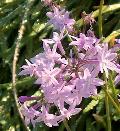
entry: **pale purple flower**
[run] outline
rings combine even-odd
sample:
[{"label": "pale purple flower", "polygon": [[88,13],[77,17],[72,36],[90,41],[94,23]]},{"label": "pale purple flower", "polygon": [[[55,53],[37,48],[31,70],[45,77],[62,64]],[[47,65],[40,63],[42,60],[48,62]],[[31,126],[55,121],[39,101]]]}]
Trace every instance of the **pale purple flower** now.
[{"label": "pale purple flower", "polygon": [[72,93],[71,90],[72,92],[75,87],[74,85],[70,85],[66,86],[63,82],[63,84],[59,83],[61,84],[57,85],[58,87],[55,88],[54,91],[51,92],[51,98],[48,98],[51,99],[52,98],[54,100],[52,100],[57,107],[61,101],[63,101],[67,103],[68,104],[74,103],[73,102],[74,98],[70,99],[68,98],[71,98]]},{"label": "pale purple flower", "polygon": [[32,76],[35,75],[36,71],[36,64],[31,63],[26,59],[25,59],[27,63],[27,65],[24,65],[20,68],[24,69],[18,74],[21,75],[28,75]]},{"label": "pale purple flower", "polygon": [[51,49],[50,45],[46,42],[49,41],[50,44],[50,40],[49,40],[44,39],[43,42],[44,52],[42,53],[40,53],[34,57],[30,59],[32,63],[36,63],[34,64],[38,65],[38,69],[40,70],[40,67],[43,71],[43,68],[46,68],[50,70],[53,69],[54,65],[55,67],[55,63],[59,63],[62,64],[60,63],[66,64],[68,63],[66,59],[64,58],[60,58],[62,57],[61,55],[57,53],[57,44],[54,44],[52,48]]},{"label": "pale purple flower", "polygon": [[61,40],[62,40],[64,36],[63,37],[63,32],[60,33],[60,36],[57,32],[53,32],[53,38],[51,39],[43,39],[43,42],[49,44],[53,44],[53,43],[57,45],[57,48],[61,51],[62,55],[65,55],[65,51],[62,45]]},{"label": "pale purple flower", "polygon": [[27,101],[36,100],[39,98],[37,97],[33,97],[29,96],[31,97],[25,96],[20,96],[19,99],[20,102],[23,103]]},{"label": "pale purple flower", "polygon": [[49,45],[45,43],[43,43],[43,46],[46,59],[53,61],[57,61],[60,57],[61,59],[61,55],[56,52],[57,48],[57,46],[58,45],[54,44],[52,50]]},{"label": "pale purple flower", "polygon": [[88,68],[90,72],[94,70],[94,72],[96,75],[97,76],[100,71],[99,67],[98,69],[99,61],[97,58],[97,52],[96,47],[93,46],[92,48],[88,48],[86,52],[84,53],[79,53],[79,66],[83,65],[82,66],[83,70],[87,68]]},{"label": "pale purple flower", "polygon": [[73,93],[68,97],[70,98],[66,100],[67,102],[68,103],[70,104],[68,105],[74,105],[72,106],[80,105],[80,104],[82,100],[82,96],[80,91],[75,89],[74,88]]},{"label": "pale purple flower", "polygon": [[39,113],[38,118],[34,121],[39,122],[43,121],[46,125],[50,127],[54,126],[58,126],[59,118],[60,117],[49,113],[48,112],[47,110],[44,105],[43,107],[42,105],[41,109],[41,113]]},{"label": "pale purple flower", "polygon": [[100,86],[104,84],[104,82],[100,79],[95,77],[94,74],[90,73],[90,71],[86,68],[84,71],[84,76],[79,78],[78,79],[76,83],[76,89],[79,90],[80,94],[81,92],[81,96],[86,98],[91,96],[92,95],[96,95],[97,94],[97,90],[96,86]]},{"label": "pale purple flower", "polygon": [[64,10],[66,9],[61,10],[56,7],[54,7],[53,10],[53,12],[47,12],[47,16],[51,19],[48,21],[50,24],[53,24],[55,28],[61,31],[65,29],[65,30],[70,31],[74,30],[73,29],[73,26],[75,22],[75,20],[74,19],[70,19],[69,16],[69,12],[67,11]]},{"label": "pale purple flower", "polygon": [[35,123],[36,123],[34,119],[39,113],[39,112],[32,108],[33,107],[29,108],[25,105],[27,104],[23,104],[20,108],[21,113],[22,113],[25,118],[25,122],[27,125],[31,123],[30,122],[32,123],[35,128]]},{"label": "pale purple flower", "polygon": [[86,37],[85,34],[81,33],[80,32],[79,38],[77,37],[72,36],[70,37],[74,39],[77,41],[73,41],[69,44],[72,45],[76,45],[77,46],[79,50],[83,49],[87,50],[88,48],[92,48],[93,46],[97,41],[98,40],[94,37]]},{"label": "pale purple flower", "polygon": [[58,82],[55,77],[61,70],[59,68],[55,68],[51,70],[47,70],[45,67],[42,72],[41,71],[41,75],[40,73],[37,80],[35,83],[37,84],[41,84],[45,86],[49,86],[53,84],[56,85],[58,84]]},{"label": "pale purple flower", "polygon": [[111,50],[108,50],[108,45],[109,44],[105,43],[104,42],[103,47],[98,46],[97,51],[98,51],[97,58],[99,61],[99,68],[102,74],[104,70],[107,78],[108,78],[108,69],[114,71],[118,70],[117,69],[117,67],[114,62],[114,61],[117,56],[117,53],[112,53]]},{"label": "pale purple flower", "polygon": [[63,107],[62,106],[60,110],[61,114],[62,118],[63,116],[63,120],[67,118],[69,120],[70,117],[71,119],[71,116],[78,114],[81,110],[81,108],[76,108],[73,106],[71,106],[67,109]]}]

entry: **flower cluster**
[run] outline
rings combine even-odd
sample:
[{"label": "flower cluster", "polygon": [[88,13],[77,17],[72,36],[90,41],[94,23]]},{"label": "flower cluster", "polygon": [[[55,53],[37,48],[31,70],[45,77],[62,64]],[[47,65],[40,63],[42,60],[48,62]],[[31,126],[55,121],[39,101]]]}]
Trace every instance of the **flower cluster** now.
[{"label": "flower cluster", "polygon": [[72,31],[74,23],[75,23],[75,20],[74,19],[70,19],[69,16],[69,12],[67,11],[64,10],[66,9],[62,9],[62,10],[56,7],[54,7],[53,10],[53,12],[47,12],[47,16],[51,19],[48,21],[51,25],[52,23],[56,29],[62,31],[64,29],[65,29],[70,32],[71,31]]},{"label": "flower cluster", "polygon": [[[70,35],[68,32],[72,30],[74,22],[74,20],[69,18],[69,13],[54,7],[54,11],[46,14],[50,17],[49,23],[53,23],[54,27],[58,29],[60,33],[56,32],[53,32],[53,38],[49,39],[43,39],[43,44],[44,52],[40,53],[34,57],[29,60],[30,61],[26,60],[27,64],[22,66],[22,70],[18,75],[27,75],[34,76],[36,79],[35,85],[36,84],[40,85],[40,90],[42,94],[40,97],[34,96],[30,97],[24,96],[20,96],[19,100],[21,104],[21,111],[25,118],[26,124],[32,123],[34,127],[36,122],[43,122],[50,127],[54,126],[58,126],[58,124],[66,119],[68,119],[73,115],[77,114],[81,111],[80,104],[83,98],[87,98],[93,95],[97,95],[97,86],[101,86],[104,85],[104,81],[99,77],[99,73],[104,73],[108,79],[110,69],[112,71],[117,71],[118,75],[115,80],[117,84],[120,79],[120,67],[117,63],[117,52],[116,54],[117,49],[113,47],[114,48],[109,49],[108,44],[102,42],[93,35],[85,34],[81,33],[77,36]],[[72,41],[67,43],[70,48],[69,53],[67,55],[62,42],[66,36],[68,38]],[[37,101],[33,104],[28,104],[28,101]],[[50,112],[53,108],[55,109],[54,113]],[[67,34],[64,34],[67,32],[64,30],[68,30]]]}]

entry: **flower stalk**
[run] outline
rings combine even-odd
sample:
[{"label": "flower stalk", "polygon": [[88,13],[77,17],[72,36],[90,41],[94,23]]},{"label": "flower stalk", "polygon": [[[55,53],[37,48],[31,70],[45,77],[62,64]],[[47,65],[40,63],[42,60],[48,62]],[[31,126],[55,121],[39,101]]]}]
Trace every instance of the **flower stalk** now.
[{"label": "flower stalk", "polygon": [[105,93],[108,97],[111,102],[116,109],[119,114],[120,114],[120,109],[118,105],[116,103],[108,92],[104,89]]},{"label": "flower stalk", "polygon": [[102,30],[103,30],[102,27],[102,10],[104,2],[104,0],[102,0],[100,1],[99,14],[98,19],[98,23],[99,27],[98,25],[99,31],[99,37],[102,38],[103,37]]},{"label": "flower stalk", "polygon": [[113,74],[113,73],[112,71],[109,75],[109,80],[110,86],[112,90],[114,99],[115,99],[115,101],[119,106],[119,101],[118,100],[116,91],[115,87],[112,76]]},{"label": "flower stalk", "polygon": [[[105,95],[105,104],[106,108],[107,122],[107,130],[110,131],[111,131],[111,122],[110,113],[110,109],[109,102],[108,95]],[[107,78],[104,72],[103,76],[104,75],[105,84],[104,89],[105,87],[106,92],[108,92],[108,85]]]},{"label": "flower stalk", "polygon": [[71,131],[71,130],[66,119],[63,121],[63,123],[67,131]]}]

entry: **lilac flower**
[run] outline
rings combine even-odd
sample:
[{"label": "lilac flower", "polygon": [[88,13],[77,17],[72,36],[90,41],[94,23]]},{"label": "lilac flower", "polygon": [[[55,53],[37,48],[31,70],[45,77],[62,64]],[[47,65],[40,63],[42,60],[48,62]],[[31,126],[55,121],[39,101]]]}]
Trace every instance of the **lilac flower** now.
[{"label": "lilac flower", "polygon": [[71,97],[70,96],[72,95],[71,90],[72,92],[75,87],[74,85],[70,85],[66,86],[65,83],[65,81],[62,85],[61,82],[58,86],[57,84],[57,88],[56,86],[53,91],[52,91],[50,96],[48,96],[49,100],[53,99],[52,100],[52,103],[53,101],[55,105],[58,106],[59,104],[59,102],[60,104],[62,100],[63,104],[65,101],[68,105],[69,104],[73,103],[74,99],[75,98],[70,99]]},{"label": "lilac flower", "polygon": [[46,68],[48,68],[50,66],[52,69],[54,65],[54,62],[58,60],[60,57],[61,59],[61,55],[56,52],[57,48],[57,46],[55,43],[52,48],[52,50],[49,45],[44,42],[43,44],[44,52],[37,55],[33,58],[31,60],[33,63],[44,64],[43,68],[46,64]]},{"label": "lilac flower", "polygon": [[64,10],[66,9],[61,10],[56,7],[54,7],[53,10],[53,12],[47,12],[47,16],[51,19],[48,21],[50,24],[53,24],[55,28],[61,31],[65,29],[65,30],[70,31],[74,30],[73,29],[73,26],[75,22],[75,20],[74,19],[70,19],[69,16],[69,12],[67,11]]},{"label": "lilac flower", "polygon": [[23,65],[21,68],[25,70],[23,70],[18,74],[21,75],[28,75],[32,76],[35,75],[36,71],[36,65],[31,63],[27,60],[26,59],[27,65]]},{"label": "lilac flower", "polygon": [[75,89],[74,88],[73,93],[68,97],[70,98],[66,100],[68,104],[69,102],[69,105],[73,105],[75,108],[76,105],[80,105],[80,104],[82,100],[82,96],[79,90]]},{"label": "lilac flower", "polygon": [[43,39],[43,42],[46,43],[51,44],[55,43],[60,51],[61,51],[62,55],[65,55],[65,52],[63,47],[61,41],[63,38],[63,32],[60,33],[60,36],[57,32],[53,32],[53,38],[51,39]]},{"label": "lilac flower", "polygon": [[26,105],[27,104],[23,104],[20,109],[21,111],[21,112],[25,118],[25,122],[27,125],[31,123],[30,122],[32,123],[35,128],[35,123],[36,123],[34,119],[39,113],[39,112],[32,108],[30,108],[28,109]]},{"label": "lilac flower", "polygon": [[87,49],[85,53],[79,53],[79,65],[81,66],[82,64],[82,68],[84,71],[87,67],[91,73],[91,70],[93,72],[94,70],[94,74],[97,74],[94,76],[97,76],[100,71],[99,67],[98,69],[99,61],[97,58],[97,54],[98,54],[96,49],[97,48],[93,46],[93,47]]},{"label": "lilac flower", "polygon": [[57,46],[56,44],[54,45],[52,49],[51,49],[49,45],[45,43],[43,43],[44,51],[44,53],[41,53],[37,55],[33,58],[32,57],[30,61],[33,63],[30,63],[27,59],[26,61],[28,65],[24,65],[22,66],[23,70],[18,74],[21,75],[28,75],[33,76],[33,75],[37,76],[42,73],[40,72],[42,71],[44,71],[42,70],[47,68],[49,70],[53,69],[54,65],[55,65],[55,61],[62,61],[61,56],[61,55],[56,52]]},{"label": "lilac flower", "polygon": [[90,73],[90,71],[86,68],[84,71],[84,76],[79,78],[76,83],[76,89],[80,91],[81,95],[81,96],[86,98],[91,96],[92,95],[96,95],[97,93],[97,91],[96,86],[100,86],[104,84],[104,83],[101,79],[97,78],[96,79],[94,75]]},{"label": "lilac flower", "polygon": [[94,45],[97,41],[97,39],[93,37],[86,37],[85,34],[80,33],[79,37],[80,38],[71,36],[72,38],[76,40],[77,41],[73,41],[69,44],[72,45],[76,45],[80,51],[82,49],[88,50],[86,49],[91,48],[93,47],[93,43]]},{"label": "lilac flower", "polygon": [[115,65],[114,61],[117,55],[116,53],[112,53],[111,50],[108,50],[108,45],[109,44],[105,43],[104,42],[103,47],[98,46],[97,50],[98,52],[97,59],[98,57],[99,63],[99,67],[101,72],[103,73],[104,70],[107,78],[108,78],[108,69],[113,70],[111,71],[116,71],[117,70],[117,66]]},{"label": "lilac flower", "polygon": [[63,107],[64,108],[60,109],[62,117],[63,117],[63,121],[66,117],[69,121],[69,117],[70,119],[72,115],[74,115],[78,114],[81,110],[81,108],[76,108],[73,106],[71,106],[67,109]]},{"label": "lilac flower", "polygon": [[42,74],[39,74],[38,78],[39,77],[35,83],[37,84],[41,84],[45,86],[49,86],[53,84],[56,85],[58,84],[58,82],[55,78],[55,77],[60,71],[60,69],[59,68],[55,68],[51,70],[52,71],[45,69],[47,68],[42,69],[45,70],[40,73]]},{"label": "lilac flower", "polygon": [[36,100],[39,98],[37,97],[32,97],[24,96],[20,96],[19,99],[20,102],[23,103],[27,101]]},{"label": "lilac flower", "polygon": [[34,121],[38,122],[43,121],[46,125],[50,127],[54,126],[58,126],[59,116],[53,115],[54,114],[49,114],[45,107],[46,106],[42,106],[41,111],[41,113],[39,113],[38,118]]},{"label": "lilac flower", "polygon": [[43,43],[43,47],[45,52],[44,51],[46,59],[51,60],[49,61],[54,61],[52,60],[57,61],[60,57],[61,59],[61,55],[56,52],[57,48],[57,45],[55,43],[53,46],[52,50],[51,50],[49,45],[45,43]]}]

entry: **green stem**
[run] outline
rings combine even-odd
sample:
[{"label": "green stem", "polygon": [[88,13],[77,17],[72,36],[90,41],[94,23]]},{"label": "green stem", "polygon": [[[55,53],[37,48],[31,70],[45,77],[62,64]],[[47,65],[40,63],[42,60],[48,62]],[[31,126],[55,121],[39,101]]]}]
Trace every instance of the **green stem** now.
[{"label": "green stem", "polygon": [[24,120],[24,118],[20,110],[20,104],[19,106],[17,95],[16,82],[17,72],[16,74],[17,66],[17,62],[18,60],[20,47],[21,41],[23,37],[26,27],[26,25],[28,21],[27,19],[28,13],[29,12],[31,7],[32,7],[32,3],[30,3],[35,1],[33,0],[27,0],[25,11],[25,12],[23,16],[22,22],[21,23],[20,28],[18,32],[18,36],[15,42],[16,47],[15,48],[13,59],[12,68],[12,86],[13,94],[15,102],[16,107],[20,117],[24,126],[26,131],[30,131],[26,124]]},{"label": "green stem", "polygon": [[106,109],[107,121],[107,127],[108,131],[111,131],[111,121],[110,116],[109,103],[108,97],[109,96],[105,95],[105,103]]},{"label": "green stem", "polygon": [[71,131],[71,130],[68,124],[66,118],[63,122],[64,125],[67,131]]},{"label": "green stem", "polygon": [[109,75],[109,80],[113,94],[114,98],[116,98],[116,93],[114,84],[112,78],[112,73],[111,75],[112,71]]},{"label": "green stem", "polygon": [[[106,108],[107,122],[107,127],[108,131],[111,131],[111,125],[110,112],[109,102],[108,95],[105,95],[105,104]],[[108,86],[107,79],[105,73],[104,73],[105,87],[104,87],[106,92],[108,92]]]},{"label": "green stem", "polygon": [[119,107],[113,99],[109,93],[105,90],[104,90],[106,95],[107,95],[109,99],[113,105],[116,109],[119,114],[120,114],[120,108]]},{"label": "green stem", "polygon": [[113,76],[113,72],[112,71],[109,75],[109,80],[110,86],[112,90],[113,96],[115,100],[115,101],[119,106],[119,102],[117,96],[116,89],[113,81],[112,74]]},{"label": "green stem", "polygon": [[103,37],[102,30],[102,10],[104,2],[104,0],[101,0],[100,3],[99,14],[98,19],[98,23],[99,27],[98,25],[99,31],[99,37],[102,38]]}]

